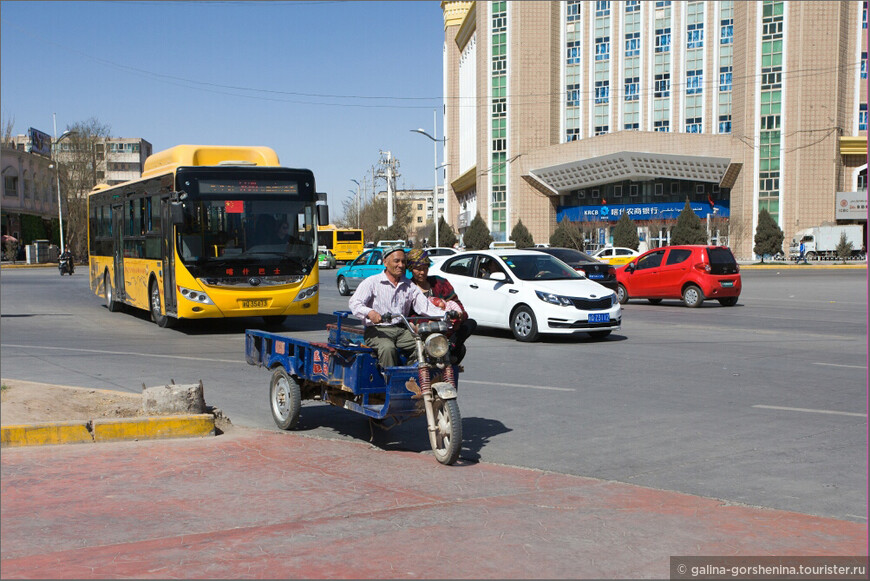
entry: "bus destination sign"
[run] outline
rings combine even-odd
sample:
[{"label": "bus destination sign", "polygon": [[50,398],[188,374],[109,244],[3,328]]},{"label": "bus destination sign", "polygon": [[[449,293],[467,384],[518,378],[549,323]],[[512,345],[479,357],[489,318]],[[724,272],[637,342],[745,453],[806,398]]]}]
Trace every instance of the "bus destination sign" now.
[{"label": "bus destination sign", "polygon": [[289,195],[298,195],[298,185],[296,181],[278,180],[242,179],[220,179],[216,180],[199,180],[199,194],[266,194]]}]

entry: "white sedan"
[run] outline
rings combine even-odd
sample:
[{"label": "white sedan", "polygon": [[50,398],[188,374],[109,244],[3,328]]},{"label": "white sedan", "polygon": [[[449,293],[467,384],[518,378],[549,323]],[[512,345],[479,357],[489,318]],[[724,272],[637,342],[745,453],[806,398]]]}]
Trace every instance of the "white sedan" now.
[{"label": "white sedan", "polygon": [[510,329],[518,341],[535,341],[541,333],[564,334],[586,333],[597,339],[606,337],[621,326],[621,308],[615,293],[611,290],[588,279],[560,260],[550,255],[530,250],[502,249],[463,252],[447,258],[431,267],[430,274],[444,277],[451,283],[469,315],[481,326]]},{"label": "white sedan", "polygon": [[430,259],[433,264],[441,261],[448,257],[458,253],[459,251],[453,248],[449,247],[430,247],[426,249]]}]

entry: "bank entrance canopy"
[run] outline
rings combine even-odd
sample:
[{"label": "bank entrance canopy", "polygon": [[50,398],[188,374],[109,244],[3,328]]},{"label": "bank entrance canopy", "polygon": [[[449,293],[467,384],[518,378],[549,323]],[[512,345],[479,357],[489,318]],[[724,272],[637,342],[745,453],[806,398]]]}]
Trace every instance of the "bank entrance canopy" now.
[{"label": "bank entrance canopy", "polygon": [[729,158],[677,155],[636,152],[619,152],[598,157],[575,161],[529,171],[530,181],[537,182],[538,188],[551,195],[567,194],[572,191],[604,184],[628,180],[635,181],[649,181],[657,178],[678,179],[699,182],[711,182],[727,188],[732,187],[742,164],[731,163]]}]

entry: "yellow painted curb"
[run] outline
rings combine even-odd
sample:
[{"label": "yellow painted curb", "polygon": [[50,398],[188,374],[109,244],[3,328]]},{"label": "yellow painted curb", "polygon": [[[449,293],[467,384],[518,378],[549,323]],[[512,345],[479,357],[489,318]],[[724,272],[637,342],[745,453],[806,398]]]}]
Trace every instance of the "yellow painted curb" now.
[{"label": "yellow painted curb", "polygon": [[159,416],[139,418],[103,419],[85,421],[49,422],[24,425],[3,426],[0,430],[0,447],[12,447],[135,440],[215,436],[215,420],[213,414],[189,414],[187,415]]},{"label": "yellow painted curb", "polygon": [[68,422],[47,422],[38,424],[5,426],[0,429],[0,446],[7,447],[42,445],[76,443],[90,443],[94,441],[88,425],[89,421],[70,421]]},{"label": "yellow painted curb", "polygon": [[192,414],[188,415],[150,417],[142,418],[106,419],[93,420],[93,436],[95,442],[169,438],[196,437],[213,436],[215,432],[214,416],[210,414]]}]

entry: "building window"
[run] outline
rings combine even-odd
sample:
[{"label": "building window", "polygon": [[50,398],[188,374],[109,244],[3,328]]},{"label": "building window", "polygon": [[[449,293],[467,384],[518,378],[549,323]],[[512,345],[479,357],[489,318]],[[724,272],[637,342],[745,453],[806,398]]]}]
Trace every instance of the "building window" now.
[{"label": "building window", "polygon": [[654,194],[656,196],[662,196],[664,188],[662,183],[655,183]]},{"label": "building window", "polygon": [[699,24],[688,25],[687,36],[687,48],[692,49],[703,48],[703,23]]},{"label": "building window", "polygon": [[580,15],[581,3],[579,0],[568,1],[567,8],[567,17],[566,19],[569,23],[577,21],[580,19]]},{"label": "building window", "polygon": [[640,55],[640,32],[633,32],[625,35],[625,57],[638,56]]},{"label": "building window", "polygon": [[654,82],[654,97],[659,98],[670,97],[670,73],[664,73],[662,74],[656,74]]},{"label": "building window", "polygon": [[661,132],[669,132],[669,120],[663,120],[659,121],[654,121],[654,131]]},{"label": "building window", "polygon": [[624,101],[637,101],[639,97],[639,77],[633,77],[631,78],[626,78],[624,90],[625,90]]},{"label": "building window", "polygon": [[12,197],[18,197],[18,178],[19,177],[15,176],[8,175],[4,177],[4,195]]},{"label": "building window", "polygon": [[656,8],[662,8],[671,6],[671,0],[657,0],[656,3]]},{"label": "building window", "polygon": [[687,71],[687,82],[686,95],[699,94],[703,92],[703,70],[691,70]]},{"label": "building window", "polygon": [[610,1],[596,1],[596,11],[595,16],[597,17],[610,16]]},{"label": "building window", "polygon": [[596,136],[599,135],[603,135],[609,132],[609,126],[607,125],[596,125],[594,131]]},{"label": "building window", "polygon": [[859,131],[866,131],[868,124],[868,106],[865,102],[859,105]]},{"label": "building window", "polygon": [[625,12],[628,13],[638,11],[640,10],[640,0],[626,0],[625,5]]},{"label": "building window", "polygon": [[860,75],[862,79],[868,79],[867,68],[867,62],[868,54],[866,51],[861,53],[861,67],[860,71],[861,71]]},{"label": "building window", "polygon": [[702,118],[698,117],[691,118],[686,118],[686,133],[701,133],[702,125]]},{"label": "building window", "polygon": [[609,81],[595,81],[595,104],[605,104],[609,103]]},{"label": "building window", "polygon": [[596,38],[595,45],[595,61],[609,60],[609,53],[610,47],[609,36],[605,36]]},{"label": "building window", "polygon": [[733,44],[733,19],[729,19],[721,21],[720,36],[720,44],[723,45]]},{"label": "building window", "polygon": [[719,133],[731,133],[731,115],[719,115]]},{"label": "building window", "polygon": [[614,197],[622,197],[622,185],[615,185],[614,188]]},{"label": "building window", "polygon": [[862,23],[862,27],[863,29],[867,29],[867,25],[868,19],[867,20],[868,6],[868,2],[864,1],[866,2],[863,2]]},{"label": "building window", "polygon": [[719,90],[723,92],[732,90],[732,74],[731,67],[720,67],[719,84]]},{"label": "building window", "polygon": [[671,38],[671,27],[656,29],[655,48],[655,53],[670,52]]},{"label": "building window", "polygon": [[630,186],[630,197],[637,197],[639,194],[639,188],[637,184],[633,184],[631,185]]}]

